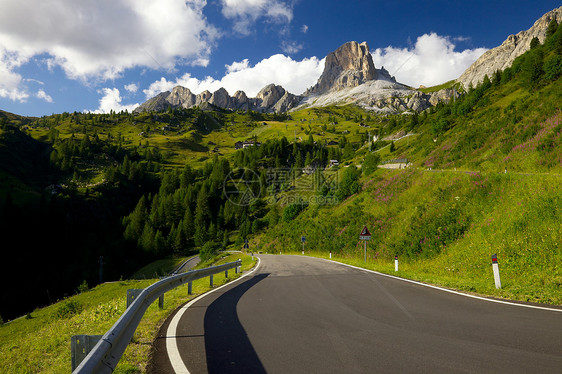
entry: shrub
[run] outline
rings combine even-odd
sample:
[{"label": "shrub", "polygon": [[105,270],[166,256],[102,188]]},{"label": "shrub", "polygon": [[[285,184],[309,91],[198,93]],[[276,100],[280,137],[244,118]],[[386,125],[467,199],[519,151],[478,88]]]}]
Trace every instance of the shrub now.
[{"label": "shrub", "polygon": [[364,161],[362,166],[363,172],[365,175],[369,175],[373,173],[377,168],[377,167],[380,162],[380,155],[377,153],[372,153],[374,152],[367,154]]},{"label": "shrub", "polygon": [[199,257],[200,256],[202,262],[204,262],[210,259],[215,255],[218,253],[219,248],[219,244],[213,241],[207,241],[203,246],[200,251]]},{"label": "shrub", "polygon": [[69,318],[79,313],[83,310],[83,308],[82,304],[77,301],[73,300],[68,300],[60,305],[57,310],[55,315],[59,318]]},{"label": "shrub", "polygon": [[283,221],[288,222],[292,221],[295,218],[307,207],[308,207],[308,203],[303,201],[302,198],[299,202],[293,203],[289,205],[284,209],[283,214]]},{"label": "shrub", "polygon": [[343,176],[336,194],[339,200],[342,200],[349,196],[353,195],[361,190],[361,186],[359,183],[359,179],[361,171],[352,165],[346,168],[343,174]]},{"label": "shrub", "polygon": [[558,55],[554,55],[545,60],[544,65],[545,79],[552,81],[558,78],[562,73],[562,56]]},{"label": "shrub", "polygon": [[89,290],[89,286],[86,280],[84,280],[78,287],[78,293],[83,293],[88,291]]}]

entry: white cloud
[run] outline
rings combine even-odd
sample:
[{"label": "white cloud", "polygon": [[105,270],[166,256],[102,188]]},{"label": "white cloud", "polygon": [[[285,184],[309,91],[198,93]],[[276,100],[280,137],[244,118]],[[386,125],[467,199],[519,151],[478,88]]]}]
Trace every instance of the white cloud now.
[{"label": "white cloud", "polygon": [[168,91],[178,85],[186,87],[196,94],[206,90],[213,92],[223,87],[232,95],[238,90],[242,90],[250,97],[255,97],[262,88],[269,84],[274,83],[282,86],[291,93],[300,94],[316,83],[324,68],[324,59],[320,60],[316,57],[308,58],[298,61],[281,54],[277,54],[261,61],[254,66],[250,66],[248,60],[227,65],[227,73],[219,80],[209,77],[202,80],[193,77],[188,73],[172,81],[163,78],[151,84],[149,88],[143,91],[148,99],[164,91]]},{"label": "white cloud", "polygon": [[25,102],[30,96],[23,88],[23,80],[22,76],[13,70],[24,64],[25,60],[1,47],[1,42],[0,44],[0,98],[7,98],[14,101]]},{"label": "white cloud", "polygon": [[141,104],[135,104],[125,105],[121,104],[122,100],[121,95],[119,89],[115,88],[104,88],[99,92],[103,93],[103,97],[99,101],[99,108],[96,110],[85,110],[85,112],[90,112],[100,114],[104,113],[108,113],[112,110],[115,112],[125,111],[126,110],[131,112]]},{"label": "white cloud", "polygon": [[253,24],[260,18],[265,18],[268,22],[279,23],[290,23],[293,18],[293,9],[289,4],[276,0],[222,0],[222,13],[226,18],[234,21],[234,30],[243,35],[249,35]]},{"label": "white cloud", "polygon": [[396,77],[397,81],[415,87],[420,85],[431,86],[440,84],[459,77],[471,64],[487,50],[486,48],[467,49],[461,52],[455,51],[455,45],[449,37],[441,36],[434,33],[420,35],[412,48],[395,48],[390,46],[383,49],[379,48],[372,53],[374,62],[377,68],[384,66],[390,73]]},{"label": "white cloud", "polygon": [[306,34],[309,28],[309,26],[305,24],[301,27],[301,32],[305,34]]},{"label": "white cloud", "polygon": [[44,90],[40,89],[36,94],[36,97],[45,101],[49,103],[53,103],[54,102],[51,96],[47,94]]},{"label": "white cloud", "polygon": [[130,83],[130,84],[124,86],[124,87],[128,92],[132,93],[136,93],[138,90],[138,85],[134,83]]},{"label": "white cloud", "polygon": [[281,50],[287,54],[295,54],[302,50],[305,46],[301,43],[298,43],[294,41],[290,42],[286,41],[283,41],[281,45]]},{"label": "white cloud", "polygon": [[225,65],[226,69],[227,67],[227,72],[230,73],[247,69],[249,66],[249,60],[247,59],[242,60],[244,61],[238,62],[234,62],[230,65]]},{"label": "white cloud", "polygon": [[49,68],[61,67],[69,78],[85,80],[93,79],[105,80],[119,78],[125,70],[134,67],[143,67],[172,70],[178,65],[196,64],[206,66],[213,43],[218,37],[218,30],[208,24],[202,12],[206,0],[66,0],[34,1],[32,8],[27,1],[13,0],[2,0],[2,10],[0,14],[0,96],[18,100],[25,96],[21,84],[22,79],[16,69],[36,56],[41,56]]}]

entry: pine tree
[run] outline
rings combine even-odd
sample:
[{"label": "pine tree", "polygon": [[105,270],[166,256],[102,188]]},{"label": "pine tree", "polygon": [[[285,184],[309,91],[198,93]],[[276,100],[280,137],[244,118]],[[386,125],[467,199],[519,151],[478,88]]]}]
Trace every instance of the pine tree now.
[{"label": "pine tree", "polygon": [[312,158],[310,152],[307,152],[306,154],[305,163],[304,161],[304,166],[307,166],[312,164]]},{"label": "pine tree", "polygon": [[546,37],[547,39],[554,35],[557,30],[559,25],[556,19],[552,19],[548,26],[546,33]]},{"label": "pine tree", "polygon": [[131,214],[126,218],[127,224],[124,234],[125,239],[137,240],[142,236],[145,225],[146,221],[147,223],[148,211],[146,197],[143,195],[139,200],[135,208]]},{"label": "pine tree", "polygon": [[204,184],[198,194],[197,201],[197,206],[195,212],[195,219],[194,223],[195,229],[194,237],[195,245],[202,246],[206,242],[208,238],[206,225],[210,217],[208,195]]},{"label": "pine tree", "polygon": [[154,237],[155,235],[153,227],[151,226],[149,222],[146,222],[143,228],[142,234],[139,238],[138,243],[139,247],[140,247],[147,252],[156,252],[156,247]]},{"label": "pine tree", "polygon": [[186,208],[184,216],[182,222],[182,229],[187,240],[193,236],[194,232],[194,221],[192,213],[190,208]]}]

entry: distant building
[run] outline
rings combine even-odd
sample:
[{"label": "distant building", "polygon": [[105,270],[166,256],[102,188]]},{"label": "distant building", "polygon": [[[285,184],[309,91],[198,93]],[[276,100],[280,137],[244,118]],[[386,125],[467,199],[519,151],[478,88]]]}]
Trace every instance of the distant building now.
[{"label": "distant building", "polygon": [[252,141],[244,141],[243,144],[243,148],[247,148],[251,146],[257,146],[257,147],[261,146],[261,143],[256,141],[250,140]]},{"label": "distant building", "polygon": [[257,146],[257,147],[261,146],[262,143],[252,140],[247,140],[242,142],[240,141],[239,141],[235,143],[235,149],[239,149],[246,148],[253,146]]},{"label": "distant building", "polygon": [[330,160],[329,163],[329,167],[337,166],[339,165],[339,161],[337,160]]}]

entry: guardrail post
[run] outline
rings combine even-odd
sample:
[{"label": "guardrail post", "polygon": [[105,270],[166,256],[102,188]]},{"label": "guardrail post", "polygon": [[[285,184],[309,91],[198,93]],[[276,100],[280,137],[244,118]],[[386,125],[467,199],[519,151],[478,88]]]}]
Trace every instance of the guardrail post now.
[{"label": "guardrail post", "polygon": [[228,278],[228,270],[225,270],[225,278]]},{"label": "guardrail post", "polygon": [[127,309],[139,295],[143,290],[144,289],[128,289],[127,292]]},{"label": "guardrail post", "polygon": [[[144,289],[133,289],[127,290],[127,309],[104,336],[94,337],[97,341],[89,341],[89,347],[73,348],[74,353],[72,357],[75,374],[106,373],[112,372],[117,365],[127,346],[131,340],[142,317],[153,302],[159,299],[161,308],[163,305],[163,295],[168,291],[186,283],[190,284],[188,292],[191,292],[191,282],[209,276],[211,287],[213,286],[213,274],[219,274],[227,269],[235,268],[240,265],[240,261],[175,275],[161,280]],[[90,338],[80,338],[72,337],[71,345],[78,343],[84,344]],[[84,355],[83,359],[78,357],[80,352]],[[72,343],[72,339],[76,339],[76,343]]]},{"label": "guardrail post", "polygon": [[162,309],[164,308],[164,294],[162,294],[159,298],[159,308]]},{"label": "guardrail post", "polygon": [[75,335],[71,337],[71,369],[73,372],[76,368],[83,360],[102,337],[104,335]]},{"label": "guardrail post", "polygon": [[190,280],[188,283],[188,295],[192,295],[192,283]]}]

